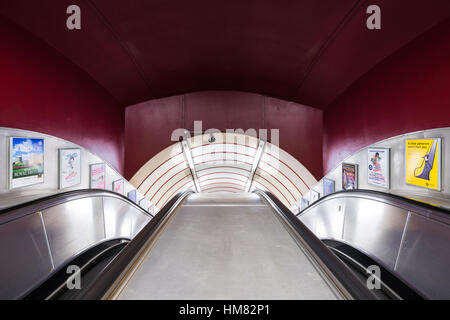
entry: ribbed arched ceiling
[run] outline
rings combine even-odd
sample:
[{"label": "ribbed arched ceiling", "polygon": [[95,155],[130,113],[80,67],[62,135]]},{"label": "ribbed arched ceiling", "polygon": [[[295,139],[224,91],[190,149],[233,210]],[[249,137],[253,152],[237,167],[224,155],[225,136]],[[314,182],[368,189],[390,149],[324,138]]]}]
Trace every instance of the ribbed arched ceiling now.
[{"label": "ribbed arched ceiling", "polygon": [[[193,0],[189,1],[125,0],[13,0],[0,2],[0,13],[13,21],[56,49],[87,72],[125,106],[155,98],[202,90],[234,90],[260,93],[323,109],[352,83],[386,57],[432,27],[450,17],[450,1],[446,0],[291,0],[235,0],[221,1]],[[382,12],[382,30],[370,30],[366,29],[367,7],[373,4],[380,5]],[[81,30],[71,31],[66,28],[66,8],[70,5],[79,5],[82,13]]]},{"label": "ribbed arched ceiling", "polygon": [[[214,133],[215,142],[210,142],[210,134],[194,136],[188,139],[195,170],[202,192],[210,193],[225,192],[240,193],[244,192],[248,180],[251,176],[252,168],[258,148],[259,140],[251,136],[233,133]],[[166,203],[177,193],[190,189],[195,190],[194,180],[184,154],[181,143],[176,143],[162,151],[146,163],[134,176],[130,182],[138,188],[157,208],[161,208]],[[286,206],[290,207],[316,183],[315,179],[303,165],[285,151],[270,143],[265,143],[262,155],[253,178],[252,190],[257,189],[270,191],[282,201]]]}]

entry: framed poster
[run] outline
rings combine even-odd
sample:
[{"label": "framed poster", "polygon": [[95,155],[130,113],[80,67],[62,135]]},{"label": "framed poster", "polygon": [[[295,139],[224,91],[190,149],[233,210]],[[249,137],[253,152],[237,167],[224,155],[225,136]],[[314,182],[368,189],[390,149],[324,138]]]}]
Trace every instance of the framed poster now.
[{"label": "framed poster", "polygon": [[106,185],[106,177],[105,164],[103,163],[99,163],[95,164],[91,164],[90,167],[90,188],[93,189],[105,189]]},{"label": "framed poster", "polygon": [[357,164],[347,163],[342,163],[342,189],[344,190],[348,190],[357,189],[358,187],[358,168]]},{"label": "framed poster", "polygon": [[323,178],[323,196],[325,196],[327,195],[335,192],[335,181],[327,178]]},{"label": "framed poster", "polygon": [[295,203],[291,205],[290,210],[293,214],[297,215],[299,212],[299,208],[296,203]]},{"label": "framed poster", "polygon": [[59,149],[59,189],[63,189],[77,185],[81,183],[81,149],[77,148],[65,149]]},{"label": "framed poster", "polygon": [[139,206],[141,206],[144,210],[149,211],[150,205],[150,201],[145,197],[143,198],[139,201]]},{"label": "framed poster", "polygon": [[115,181],[113,181],[112,188],[114,192],[118,193],[123,195],[124,193],[124,179],[119,179]]},{"label": "framed poster", "polygon": [[310,191],[310,196],[311,204],[319,200],[320,198],[320,193],[312,189]]},{"label": "framed poster", "polygon": [[301,207],[300,209],[302,210],[306,209],[309,205],[309,201],[305,198],[303,197],[301,200]]},{"label": "framed poster", "polygon": [[44,181],[44,139],[40,138],[28,138],[10,137],[9,168],[9,180],[10,189],[18,188],[43,183]]},{"label": "framed poster", "polygon": [[384,148],[368,148],[368,162],[367,167],[368,171],[367,174],[368,184],[375,185],[383,188],[390,189],[390,149]]},{"label": "framed poster", "polygon": [[441,190],[441,138],[432,138],[430,139],[407,139],[405,149],[405,179],[407,184],[413,185],[436,190]]},{"label": "framed poster", "polygon": [[133,191],[128,192],[127,197],[128,195],[128,197],[131,201],[136,202],[136,200],[137,194],[136,189],[131,190]]}]

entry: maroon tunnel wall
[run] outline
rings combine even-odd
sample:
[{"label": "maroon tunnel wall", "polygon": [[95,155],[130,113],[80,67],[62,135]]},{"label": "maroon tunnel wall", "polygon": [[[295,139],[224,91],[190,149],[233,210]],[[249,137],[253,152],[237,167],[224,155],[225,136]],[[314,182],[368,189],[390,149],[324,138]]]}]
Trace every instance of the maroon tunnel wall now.
[{"label": "maroon tunnel wall", "polygon": [[144,102],[127,108],[126,113],[125,138],[126,152],[125,172],[128,179],[132,177],[140,167],[152,157],[165,148],[174,143],[170,140],[172,131],[178,128],[193,130],[194,120],[203,120],[203,130],[214,128],[223,131],[227,129],[269,129],[280,129],[280,147],[295,157],[317,178],[322,177],[322,111],[317,109],[295,103],[250,93],[231,91],[204,91]]},{"label": "maroon tunnel wall", "polygon": [[404,133],[433,128],[450,126],[450,20],[447,20],[410,43],[383,61],[356,82],[324,111],[324,173],[330,171],[348,156],[361,148],[383,139]]},{"label": "maroon tunnel wall", "polygon": [[1,16],[0,17],[0,102],[0,126],[17,128],[45,133],[76,143],[98,155],[123,174],[124,165],[124,109],[106,91],[84,72],[65,58],[55,50]]}]

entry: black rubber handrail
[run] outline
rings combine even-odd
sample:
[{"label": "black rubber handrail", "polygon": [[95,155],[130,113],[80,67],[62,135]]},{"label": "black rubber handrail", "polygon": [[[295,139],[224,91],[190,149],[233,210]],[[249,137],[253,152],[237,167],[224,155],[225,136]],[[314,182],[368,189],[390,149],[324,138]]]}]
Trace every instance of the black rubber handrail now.
[{"label": "black rubber handrail", "polygon": [[269,192],[257,190],[256,193],[269,198],[273,203],[275,207],[274,209],[280,212],[284,218],[314,253],[352,297],[352,298],[360,300],[376,300],[377,298],[353,273],[335,254],[330,251],[322,241],[318,238],[275,196]]},{"label": "black rubber handrail", "polygon": [[317,205],[321,202],[337,196],[352,196],[367,195],[381,200],[386,199],[395,201],[399,204],[404,203],[402,204],[413,206],[419,211],[426,210],[424,211],[438,212],[445,215],[450,215],[450,210],[446,208],[439,206],[434,206],[421,201],[410,198],[406,198],[402,196],[390,193],[383,192],[374,190],[364,189],[354,189],[352,190],[343,190],[332,193],[324,196],[317,201],[310,205],[306,208],[302,210],[296,215],[298,216],[312,208]]},{"label": "black rubber handrail", "polygon": [[40,198],[0,210],[0,225],[20,218],[24,216],[38,212],[67,202],[84,198],[99,197],[114,197],[126,202],[127,204],[132,206],[147,215],[153,217],[150,213],[146,211],[140,206],[123,195],[108,190],[96,189],[79,189],[81,190],[76,190],[64,192]]},{"label": "black rubber handrail", "polygon": [[170,200],[154,217],[127,245],[103,270],[89,286],[79,298],[85,300],[93,300],[100,299],[103,297],[132,260],[158,228],[175,208],[174,206],[177,202],[193,192],[194,191],[185,191],[187,192],[179,193]]}]

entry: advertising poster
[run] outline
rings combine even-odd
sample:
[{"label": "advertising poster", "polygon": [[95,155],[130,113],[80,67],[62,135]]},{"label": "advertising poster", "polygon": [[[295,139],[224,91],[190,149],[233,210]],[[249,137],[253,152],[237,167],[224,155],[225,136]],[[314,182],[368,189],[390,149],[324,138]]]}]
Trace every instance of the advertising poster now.
[{"label": "advertising poster", "polygon": [[72,149],[59,149],[59,188],[62,189],[70,187],[77,185],[81,183],[81,150],[76,148]]},{"label": "advertising poster", "polygon": [[342,163],[342,186],[343,190],[350,190],[357,189],[358,187],[358,173],[357,164],[346,163]]},{"label": "advertising poster", "polygon": [[299,209],[303,210],[309,206],[309,201],[303,197],[301,200],[301,208]]},{"label": "advertising poster", "polygon": [[323,181],[323,195],[325,196],[327,195],[335,192],[335,181],[330,179],[324,178]]},{"label": "advertising poster", "polygon": [[144,209],[144,210],[149,211],[150,205],[150,201],[145,197],[139,201],[139,206]]},{"label": "advertising poster", "polygon": [[431,139],[410,139],[406,140],[405,153],[405,179],[407,184],[423,187],[436,190],[441,190],[441,138],[433,138]]},{"label": "advertising poster", "polygon": [[312,204],[319,200],[320,198],[320,193],[312,189],[310,191],[310,196],[311,204]]},{"label": "advertising poster", "polygon": [[106,185],[106,181],[105,183],[106,177],[105,164],[103,163],[97,163],[99,164],[94,164],[90,165],[90,188],[95,189],[105,189]]},{"label": "advertising poster", "polygon": [[137,193],[135,188],[134,190],[133,190],[129,192],[128,193],[127,195],[130,200],[134,202],[136,202],[137,197]]},{"label": "advertising poster", "polygon": [[123,195],[124,193],[124,179],[120,179],[113,182],[113,191],[115,192]]},{"label": "advertising poster", "polygon": [[370,184],[389,189],[389,185],[390,159],[390,150],[386,148],[368,148],[368,166],[367,164],[368,173],[367,171],[368,184]]},{"label": "advertising poster", "polygon": [[291,205],[290,210],[294,215],[295,213],[295,215],[299,213],[300,209],[299,211],[299,208],[296,203],[295,203]]},{"label": "advertising poster", "polygon": [[28,138],[22,138],[10,137],[10,159],[9,163],[10,179],[10,189],[42,183],[44,182],[44,139]]}]

